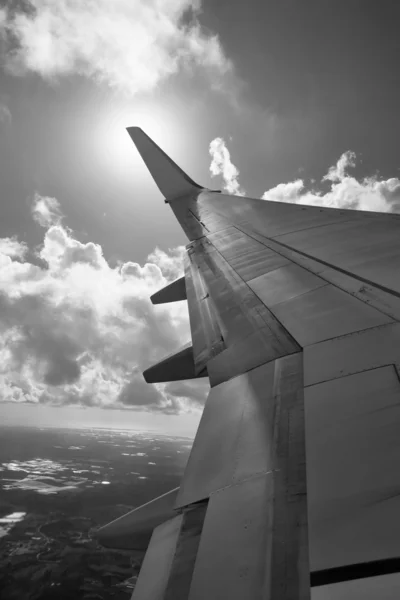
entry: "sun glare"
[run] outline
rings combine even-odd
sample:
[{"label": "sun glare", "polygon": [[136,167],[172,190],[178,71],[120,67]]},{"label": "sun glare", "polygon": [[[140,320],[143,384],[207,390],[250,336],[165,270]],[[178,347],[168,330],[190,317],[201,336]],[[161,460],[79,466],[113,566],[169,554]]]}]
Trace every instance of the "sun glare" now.
[{"label": "sun glare", "polygon": [[176,148],[176,141],[180,128],[177,114],[173,111],[157,106],[152,102],[132,105],[132,107],[121,105],[111,106],[99,121],[98,133],[96,137],[97,151],[102,164],[107,165],[119,176],[124,173],[132,173],[133,168],[138,176],[146,172],[145,168],[126,129],[131,126],[139,126],[165,151],[169,154],[174,155]]}]

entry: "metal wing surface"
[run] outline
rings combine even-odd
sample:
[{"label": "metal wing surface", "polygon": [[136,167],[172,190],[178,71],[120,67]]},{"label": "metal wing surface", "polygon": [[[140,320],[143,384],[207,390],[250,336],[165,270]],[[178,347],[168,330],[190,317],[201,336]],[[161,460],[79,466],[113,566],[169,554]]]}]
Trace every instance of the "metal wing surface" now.
[{"label": "metal wing surface", "polygon": [[290,204],[223,194],[199,187],[139,128],[127,129],[156,182],[189,239],[185,260],[185,277],[154,295],[154,303],[187,299],[193,345],[144,372],[147,382],[208,376],[211,388],[179,491],[173,494],[168,511],[159,515],[133,596],[134,600],[151,599],[299,599],[330,600],[398,598],[400,594],[400,483],[398,469],[400,454],[400,323],[400,216]]}]

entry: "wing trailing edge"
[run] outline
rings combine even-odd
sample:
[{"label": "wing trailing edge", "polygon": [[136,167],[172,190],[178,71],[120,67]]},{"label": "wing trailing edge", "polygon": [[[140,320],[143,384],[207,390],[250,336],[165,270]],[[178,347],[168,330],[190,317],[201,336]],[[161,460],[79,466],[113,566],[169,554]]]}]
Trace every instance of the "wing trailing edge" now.
[{"label": "wing trailing edge", "polygon": [[144,550],[147,548],[153,529],[163,522],[175,516],[174,507],[179,488],[175,488],[120,517],[99,529],[95,534],[96,539],[105,547],[125,549],[133,549]]}]

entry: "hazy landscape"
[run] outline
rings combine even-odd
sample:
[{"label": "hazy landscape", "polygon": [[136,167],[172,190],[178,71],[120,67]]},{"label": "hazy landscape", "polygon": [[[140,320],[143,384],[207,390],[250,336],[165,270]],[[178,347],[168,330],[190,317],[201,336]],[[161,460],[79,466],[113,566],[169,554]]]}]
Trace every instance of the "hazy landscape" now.
[{"label": "hazy landscape", "polygon": [[3,427],[0,432],[0,587],[2,600],[82,599],[89,600],[109,599],[127,600],[131,596],[143,555],[138,552],[103,549],[92,537],[93,531],[117,517],[178,485],[193,441],[186,438],[170,437],[148,432],[121,431],[98,429],[82,430]]}]

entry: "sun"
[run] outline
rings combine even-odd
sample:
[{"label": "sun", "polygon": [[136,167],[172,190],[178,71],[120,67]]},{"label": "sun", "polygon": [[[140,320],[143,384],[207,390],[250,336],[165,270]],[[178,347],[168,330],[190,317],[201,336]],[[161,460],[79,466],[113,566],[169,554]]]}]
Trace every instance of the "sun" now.
[{"label": "sun", "polygon": [[138,177],[145,168],[127,131],[127,127],[134,126],[141,127],[164,151],[173,156],[176,152],[176,144],[181,128],[178,115],[175,111],[151,101],[134,102],[129,105],[116,102],[108,106],[99,122],[96,138],[96,148],[102,163],[107,168],[111,169],[119,176],[130,173],[134,170]]}]

